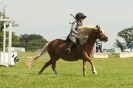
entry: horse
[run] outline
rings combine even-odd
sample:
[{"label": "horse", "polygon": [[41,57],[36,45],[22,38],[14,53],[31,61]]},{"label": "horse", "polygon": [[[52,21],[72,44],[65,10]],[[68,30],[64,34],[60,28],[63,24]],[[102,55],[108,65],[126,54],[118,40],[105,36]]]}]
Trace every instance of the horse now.
[{"label": "horse", "polygon": [[46,44],[41,50],[39,54],[29,60],[28,64],[29,68],[31,68],[33,64],[33,62],[39,58],[41,56],[47,51],[50,57],[50,60],[44,64],[44,65],[41,70],[40,70],[38,74],[41,74],[44,70],[46,68],[50,65],[52,65],[52,68],[55,74],[57,74],[56,67],[56,61],[60,59],[60,58],[67,61],[76,61],[80,59],[84,60],[83,61],[83,74],[85,77],[86,73],[86,62],[89,62],[91,66],[92,72],[93,74],[97,74],[97,72],[93,63],[93,62],[90,57],[91,57],[92,51],[96,41],[96,39],[100,39],[98,40],[106,42],[108,41],[108,37],[107,36],[104,32],[100,27],[101,26],[97,25],[94,27],[82,26],[78,28],[80,29],[79,36],[84,36],[84,38],[81,38],[86,40],[86,42],[82,43],[77,47],[73,47],[71,53],[69,54],[65,52],[68,42],[67,40],[57,39],[54,40]]}]

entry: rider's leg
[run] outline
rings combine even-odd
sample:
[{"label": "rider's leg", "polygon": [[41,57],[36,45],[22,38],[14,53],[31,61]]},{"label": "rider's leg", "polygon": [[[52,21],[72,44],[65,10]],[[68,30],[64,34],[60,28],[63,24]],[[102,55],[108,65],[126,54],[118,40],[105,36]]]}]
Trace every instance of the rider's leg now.
[{"label": "rider's leg", "polygon": [[71,49],[74,43],[70,41],[66,49],[66,52],[69,53],[71,52]]},{"label": "rider's leg", "polygon": [[73,45],[76,41],[76,37],[74,36],[70,36],[68,37],[70,41],[68,45],[67,44],[66,52],[69,53],[70,53]]}]

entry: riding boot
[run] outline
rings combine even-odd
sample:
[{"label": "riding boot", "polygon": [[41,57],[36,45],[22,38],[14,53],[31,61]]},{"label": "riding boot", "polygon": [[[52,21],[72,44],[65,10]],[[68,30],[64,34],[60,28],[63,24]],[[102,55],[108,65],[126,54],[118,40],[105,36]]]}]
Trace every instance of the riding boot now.
[{"label": "riding boot", "polygon": [[66,49],[66,53],[70,54],[71,53],[71,49],[73,45],[73,42],[70,42],[67,47]]}]

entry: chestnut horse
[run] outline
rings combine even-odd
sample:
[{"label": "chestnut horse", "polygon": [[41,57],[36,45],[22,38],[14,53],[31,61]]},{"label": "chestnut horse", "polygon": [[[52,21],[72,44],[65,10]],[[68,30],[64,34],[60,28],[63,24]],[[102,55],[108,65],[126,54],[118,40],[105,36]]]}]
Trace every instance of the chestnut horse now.
[{"label": "chestnut horse", "polygon": [[44,46],[39,54],[39,55],[36,56],[31,59],[30,58],[28,65],[30,69],[34,61],[38,59],[43,54],[44,54],[47,50],[50,57],[50,60],[47,62],[46,63],[39,72],[38,74],[41,74],[45,68],[46,68],[50,65],[52,65],[53,72],[57,74],[56,67],[56,61],[60,59],[60,58],[65,60],[68,61],[75,61],[79,59],[82,59],[83,61],[83,74],[85,77],[86,73],[86,62],[89,62],[91,64],[92,72],[93,74],[97,74],[97,72],[93,63],[91,59],[90,60],[91,53],[93,49],[94,45],[96,41],[96,39],[100,39],[100,41],[102,41],[106,42],[108,39],[108,38],[103,31],[104,30],[101,30],[100,26],[97,25],[97,26],[90,28],[92,27],[80,27],[81,31],[80,33],[79,31],[79,34],[83,35],[81,34],[87,35],[84,37],[88,37],[87,38],[86,42],[85,42],[77,47],[73,47],[71,53],[69,54],[66,53],[65,50],[67,46],[68,41],[66,40],[56,39],[50,42]]}]

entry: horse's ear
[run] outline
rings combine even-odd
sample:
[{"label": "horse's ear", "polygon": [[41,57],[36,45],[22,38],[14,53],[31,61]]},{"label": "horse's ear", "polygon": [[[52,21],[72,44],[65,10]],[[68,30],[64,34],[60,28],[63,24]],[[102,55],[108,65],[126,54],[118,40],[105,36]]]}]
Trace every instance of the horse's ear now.
[{"label": "horse's ear", "polygon": [[100,29],[100,26],[98,25],[95,26],[97,27],[95,28]]}]

